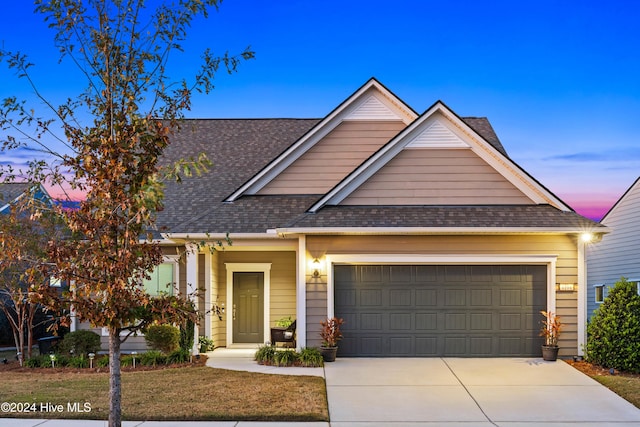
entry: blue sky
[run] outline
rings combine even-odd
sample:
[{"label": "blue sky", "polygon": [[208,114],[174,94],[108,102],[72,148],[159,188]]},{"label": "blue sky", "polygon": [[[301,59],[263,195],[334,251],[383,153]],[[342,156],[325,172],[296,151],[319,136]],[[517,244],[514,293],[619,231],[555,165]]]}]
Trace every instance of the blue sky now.
[{"label": "blue sky", "polygon": [[[208,46],[218,53],[237,52],[251,44],[257,58],[241,65],[239,73],[231,76],[220,74],[213,94],[196,97],[190,117],[323,117],[373,75],[419,113],[440,99],[461,116],[487,116],[512,159],[577,211],[594,218],[604,214],[640,174],[640,2],[620,0],[606,4],[600,1],[398,1],[358,0],[288,1],[225,0],[217,13],[193,24],[185,53],[179,56],[171,71],[178,77],[192,74],[200,52]],[[0,17],[0,39],[7,50],[21,50],[31,56],[39,89],[55,100],[82,90],[82,80],[69,64],[58,65],[50,31],[27,1],[14,1]],[[29,96],[30,91],[2,68],[0,96]]]}]

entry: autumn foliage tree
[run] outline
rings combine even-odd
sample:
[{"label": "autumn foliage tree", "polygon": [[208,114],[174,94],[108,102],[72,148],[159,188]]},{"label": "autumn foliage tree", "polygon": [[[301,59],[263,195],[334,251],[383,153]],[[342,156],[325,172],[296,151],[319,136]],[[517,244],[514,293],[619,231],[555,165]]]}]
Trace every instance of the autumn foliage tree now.
[{"label": "autumn foliage tree", "polygon": [[[48,260],[47,248],[49,241],[59,239],[64,231],[59,217],[52,212],[50,204],[36,196],[39,186],[31,186],[15,201],[10,201],[9,206],[0,216],[0,309],[6,317],[11,328],[18,357],[21,364],[24,357],[31,358],[34,341],[34,328],[47,320],[37,320],[37,315],[42,313],[42,306],[35,301],[34,290],[39,289],[43,292],[57,294],[56,288],[50,287],[50,271],[55,270]],[[55,313],[51,312],[50,317],[53,321]]]},{"label": "autumn foliage tree", "polygon": [[[59,106],[53,106],[37,93],[54,114],[52,119],[37,118],[22,102],[14,98],[5,100],[0,111],[0,122],[7,133],[19,132],[20,137],[5,137],[4,150],[35,144],[59,161],[54,164],[34,160],[24,175],[34,182],[64,183],[85,193],[86,197],[79,209],[60,213],[73,238],[49,241],[47,253],[58,277],[73,284],[72,291],[63,300],[42,288],[35,291],[37,301],[51,307],[73,306],[78,319],[109,330],[110,403],[109,426],[119,426],[121,422],[120,346],[123,332],[139,329],[156,320],[177,321],[196,318],[193,306],[184,295],[153,298],[144,291],[141,282],[163,260],[160,248],[151,239],[157,212],[163,208],[163,182],[167,179],[180,179],[182,174],[202,171],[208,166],[205,158],[186,159],[168,167],[160,167],[159,158],[170,143],[171,130],[179,126],[183,112],[191,107],[191,98],[194,91],[208,93],[213,87],[213,78],[218,70],[234,72],[240,61],[254,57],[249,47],[237,55],[214,56],[208,49],[202,56],[202,63],[191,79],[173,81],[166,70],[171,52],[180,51],[188,28],[193,19],[218,6],[218,0],[182,0],[147,10],[144,0],[38,0],[35,8],[55,32],[55,41],[63,59],[69,59],[78,66],[87,80],[87,90]],[[30,81],[30,64],[21,53],[3,52],[2,57],[8,65]],[[68,146],[70,153],[61,153],[51,149],[44,141],[48,136]],[[16,171],[5,169],[3,174],[10,179],[18,175]],[[55,134],[61,125],[63,136]]]}]

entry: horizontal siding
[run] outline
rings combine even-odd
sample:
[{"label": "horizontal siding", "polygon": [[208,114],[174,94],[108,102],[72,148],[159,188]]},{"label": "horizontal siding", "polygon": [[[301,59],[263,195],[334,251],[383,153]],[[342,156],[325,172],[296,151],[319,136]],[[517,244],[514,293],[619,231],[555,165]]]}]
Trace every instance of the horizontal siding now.
[{"label": "horizontal siding", "polygon": [[[226,273],[225,263],[271,263],[270,280],[271,289],[270,298],[270,325],[274,327],[277,320],[284,317],[296,318],[296,256],[295,252],[280,251],[274,252],[246,251],[219,252],[216,262],[218,272],[217,277],[218,299],[220,303],[225,302],[225,307],[232,307],[233,301],[227,301],[226,288]],[[219,342],[215,342],[216,346],[226,346],[226,317],[221,321],[216,320],[218,338]]]},{"label": "horizontal siding", "polygon": [[462,205],[493,204],[533,204],[531,200],[471,150],[463,149],[405,149],[340,203],[346,205]]},{"label": "horizontal siding", "polygon": [[263,195],[288,194],[324,194],[351,172],[356,167],[386,143],[405,126],[401,121],[346,121],[339,125],[257,193]]},{"label": "horizontal siding", "polygon": [[631,278],[640,278],[640,181],[638,181],[608,215],[603,224],[609,228],[609,233],[604,235],[601,241],[588,246],[587,253],[588,271],[587,276],[588,284],[587,291],[588,313],[590,317],[599,304],[595,303],[595,284],[605,284],[605,295],[607,294],[606,289],[611,286],[622,277]]},{"label": "horizontal siding", "polygon": [[[453,255],[457,254],[474,255],[550,255],[557,256],[556,271],[556,282],[561,283],[577,283],[577,253],[575,237],[560,235],[521,235],[499,236],[462,236],[306,236],[307,250],[317,256],[328,254],[386,254],[391,253]],[[561,356],[577,355],[577,292],[556,292],[557,311],[566,326],[561,336]],[[314,341],[319,331],[319,323],[326,315],[326,287],[317,284],[307,283],[307,333],[309,345],[316,345],[319,341]]]}]

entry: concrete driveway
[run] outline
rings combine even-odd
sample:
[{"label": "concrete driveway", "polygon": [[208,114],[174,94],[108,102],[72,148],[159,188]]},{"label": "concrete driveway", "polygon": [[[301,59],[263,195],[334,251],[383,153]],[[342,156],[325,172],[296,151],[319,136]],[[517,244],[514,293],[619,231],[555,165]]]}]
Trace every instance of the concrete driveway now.
[{"label": "concrete driveway", "polygon": [[360,427],[387,426],[445,425],[449,427],[527,427],[542,425],[553,427],[568,426],[612,426],[621,427],[640,426],[640,410],[588,377],[563,362],[545,362],[540,359],[470,359],[448,358],[400,359],[340,358],[335,362],[325,364],[325,370],[331,427],[356,426]]}]

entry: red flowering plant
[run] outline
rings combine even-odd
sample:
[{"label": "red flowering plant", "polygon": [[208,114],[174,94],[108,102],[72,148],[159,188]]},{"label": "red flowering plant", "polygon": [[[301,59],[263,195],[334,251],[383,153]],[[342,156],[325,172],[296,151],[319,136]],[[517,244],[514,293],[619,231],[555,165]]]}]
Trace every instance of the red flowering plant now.
[{"label": "red flowering plant", "polygon": [[541,311],[540,313],[544,316],[544,320],[542,322],[542,327],[540,332],[540,336],[543,336],[545,340],[545,346],[549,346],[554,347],[558,346],[558,340],[560,333],[562,325],[560,321],[560,317],[554,314],[553,312]]}]

